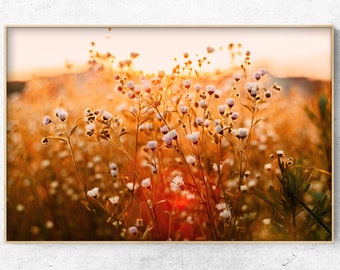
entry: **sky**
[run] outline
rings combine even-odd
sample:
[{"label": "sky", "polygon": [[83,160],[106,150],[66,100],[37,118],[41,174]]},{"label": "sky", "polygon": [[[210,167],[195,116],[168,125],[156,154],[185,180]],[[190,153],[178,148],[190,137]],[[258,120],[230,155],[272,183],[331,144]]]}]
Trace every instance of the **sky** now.
[{"label": "sky", "polygon": [[[264,68],[277,77],[307,77],[319,79],[330,79],[332,70],[332,32],[330,27],[261,27],[159,27],[113,27],[109,29],[105,27],[7,27],[6,32],[6,48],[7,80],[27,80],[35,76],[48,76],[57,75],[65,72],[65,62],[70,63],[75,67],[83,67],[89,59],[89,51],[92,47],[91,42],[95,43],[94,49],[103,53],[109,52],[116,57],[116,62],[129,58],[131,52],[136,52],[141,55],[134,61],[134,67],[147,73],[151,73],[163,70],[170,72],[175,63],[174,59],[183,60],[183,53],[188,51],[190,59],[207,56],[211,63],[206,70],[227,69],[230,65],[230,55],[228,48],[229,43],[242,44],[241,51],[250,50],[253,67]],[[208,45],[215,49],[214,53],[207,54]]]}]

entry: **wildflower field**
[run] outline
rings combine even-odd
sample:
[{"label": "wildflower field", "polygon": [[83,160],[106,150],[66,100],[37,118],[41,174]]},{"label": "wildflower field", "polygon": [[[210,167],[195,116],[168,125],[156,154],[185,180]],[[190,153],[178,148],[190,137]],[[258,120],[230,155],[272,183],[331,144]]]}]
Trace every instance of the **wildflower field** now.
[{"label": "wildflower field", "polygon": [[240,44],[227,44],[223,51],[232,57],[223,70],[203,71],[218,48],[203,44],[206,54],[201,56],[184,50],[182,55],[176,55],[171,73],[159,69],[150,74],[134,68],[134,62],[139,56],[139,52],[132,52],[127,60],[116,59],[113,52],[97,52],[95,41],[88,46],[90,51],[87,71],[73,73],[66,70],[64,75],[35,77],[27,81],[21,92],[7,91],[7,129],[6,236],[8,241],[246,241],[332,241],[332,81],[309,78],[275,78],[269,70],[253,68],[252,56],[257,52],[249,51]]}]

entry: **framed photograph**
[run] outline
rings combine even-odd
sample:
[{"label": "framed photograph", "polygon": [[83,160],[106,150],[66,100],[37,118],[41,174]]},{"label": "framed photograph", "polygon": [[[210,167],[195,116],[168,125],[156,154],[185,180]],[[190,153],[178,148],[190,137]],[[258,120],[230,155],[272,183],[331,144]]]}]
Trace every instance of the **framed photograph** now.
[{"label": "framed photograph", "polygon": [[333,178],[334,165],[333,142],[333,57],[333,26],[260,27],[214,27],[116,27],[6,26],[6,79],[7,126],[6,181],[6,242],[124,242],[228,242],[303,241],[332,243],[334,239]]}]

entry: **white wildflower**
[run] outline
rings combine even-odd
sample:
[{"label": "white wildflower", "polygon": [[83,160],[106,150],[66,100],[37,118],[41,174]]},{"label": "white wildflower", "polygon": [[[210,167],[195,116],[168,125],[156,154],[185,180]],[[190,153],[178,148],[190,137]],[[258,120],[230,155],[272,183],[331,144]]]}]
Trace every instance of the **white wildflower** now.
[{"label": "white wildflower", "polygon": [[236,81],[239,81],[241,79],[242,75],[240,73],[236,73],[233,75],[233,79]]},{"label": "white wildflower", "polygon": [[164,125],[165,126],[160,127],[160,131],[162,134],[166,134],[170,131],[169,130],[168,126]]},{"label": "white wildflower", "polygon": [[157,141],[149,141],[147,142],[147,146],[150,150],[154,151],[157,147],[158,144]]},{"label": "white wildflower", "polygon": [[215,128],[215,131],[219,134],[223,134],[223,127],[221,125],[217,125]]},{"label": "white wildflower", "polygon": [[134,90],[135,86],[133,82],[132,81],[128,81],[126,84],[126,87],[130,89],[130,90]]},{"label": "white wildflower", "polygon": [[235,99],[233,98],[227,98],[226,101],[226,103],[230,108],[234,106],[235,102]]},{"label": "white wildflower", "polygon": [[280,157],[284,156],[284,151],[282,150],[277,150],[277,155]]},{"label": "white wildflower", "polygon": [[47,125],[51,123],[52,121],[52,119],[48,116],[44,116],[43,121],[43,125]]},{"label": "white wildflower", "polygon": [[248,129],[246,128],[239,128],[235,130],[235,136],[240,139],[243,139],[247,137],[248,135]]},{"label": "white wildflower", "polygon": [[226,203],[222,202],[222,203],[215,204],[217,205],[215,206],[219,211],[223,211],[223,210],[227,209],[227,207]]},{"label": "white wildflower", "polygon": [[187,79],[183,81],[183,87],[186,87],[184,88],[189,89],[191,86],[191,80],[189,79]]},{"label": "white wildflower", "polygon": [[188,134],[187,133],[186,138],[192,142],[193,144],[197,144],[199,139],[200,133],[199,131],[196,131],[190,134]]},{"label": "white wildflower", "polygon": [[112,196],[114,197],[109,197],[108,199],[111,204],[113,205],[117,205],[119,200],[119,196]]},{"label": "white wildflower", "polygon": [[184,188],[184,184],[183,177],[181,175],[177,175],[171,182],[170,185],[170,189],[173,191],[183,190]]},{"label": "white wildflower", "polygon": [[219,216],[223,219],[230,219],[231,215],[231,213],[230,209],[225,209],[221,212],[220,212]]},{"label": "white wildflower", "polygon": [[270,163],[268,163],[264,165],[264,169],[267,171],[271,171],[272,167],[272,164]]},{"label": "white wildflower", "polygon": [[219,105],[218,108],[219,113],[222,115],[225,113],[226,109],[226,105]]},{"label": "white wildflower", "polygon": [[199,84],[195,84],[194,86],[194,90],[197,92],[199,92],[202,88],[203,87]]},{"label": "white wildflower", "polygon": [[194,156],[190,155],[186,158],[187,163],[191,165],[195,165],[196,159]]},{"label": "white wildflower", "polygon": [[207,85],[206,87],[206,91],[209,92],[207,93],[211,95],[214,94],[214,93],[216,89],[217,88],[213,85]]},{"label": "white wildflower", "polygon": [[150,188],[151,186],[151,182],[150,178],[146,178],[142,180],[141,185],[145,188]]},{"label": "white wildflower", "polygon": [[107,119],[108,121],[112,119],[113,117],[113,115],[109,112],[105,110],[102,112],[103,118],[106,122]]},{"label": "white wildflower", "polygon": [[180,106],[180,110],[182,114],[186,114],[188,112],[189,108],[188,106],[182,105]]},{"label": "white wildflower", "polygon": [[131,182],[130,182],[126,184],[126,186],[130,191],[134,191],[135,190],[139,187],[138,183],[135,183],[135,185]]},{"label": "white wildflower", "polygon": [[234,120],[238,119],[239,115],[239,113],[237,112],[233,112],[231,115],[231,119]]},{"label": "white wildflower", "polygon": [[138,230],[136,226],[132,226],[128,228],[128,231],[131,236],[136,236],[136,235],[138,231]]},{"label": "white wildflower", "polygon": [[199,117],[197,117],[195,121],[197,125],[201,125],[203,122],[203,118]]},{"label": "white wildflower", "polygon": [[167,134],[172,140],[176,140],[177,138],[177,134],[176,130],[172,130],[167,133]]},{"label": "white wildflower", "polygon": [[266,218],[262,220],[262,223],[265,225],[270,225],[271,223],[271,219],[270,218]]},{"label": "white wildflower", "polygon": [[54,110],[56,116],[62,121],[63,121],[67,120],[68,116],[68,115],[67,111],[61,108],[57,108],[56,110],[55,108],[55,112]]},{"label": "white wildflower", "polygon": [[109,164],[110,171],[111,170],[118,170],[118,167],[116,163],[112,162]]},{"label": "white wildflower", "polygon": [[100,188],[96,187],[92,189],[87,191],[87,196],[95,198],[97,198],[99,190],[99,189]]}]

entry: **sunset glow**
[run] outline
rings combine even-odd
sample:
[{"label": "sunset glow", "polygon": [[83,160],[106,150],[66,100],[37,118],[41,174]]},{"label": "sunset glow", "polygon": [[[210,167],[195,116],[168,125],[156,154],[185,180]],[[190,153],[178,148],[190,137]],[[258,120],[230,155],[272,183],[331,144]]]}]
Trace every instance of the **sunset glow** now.
[{"label": "sunset glow", "polygon": [[175,63],[174,58],[183,59],[183,53],[188,52],[193,59],[206,54],[206,50],[209,45],[216,50],[209,55],[208,59],[212,64],[205,68],[210,71],[216,69],[227,69],[230,65],[230,55],[228,49],[228,44],[242,44],[242,51],[248,50],[253,52],[252,59],[256,65],[267,69],[276,76],[281,77],[291,76],[298,77],[310,77],[322,79],[329,79],[331,75],[331,28],[205,28],[96,28],[7,28],[7,67],[8,80],[26,80],[34,76],[59,74],[64,72],[67,64],[72,65],[74,71],[87,69],[84,66],[89,58],[89,51],[92,47],[91,42],[95,43],[94,49],[102,53],[111,52],[116,58],[116,62],[129,58],[131,51],[141,54],[134,62],[135,69],[151,73],[156,72],[160,69],[170,72]]},{"label": "sunset glow", "polygon": [[332,29],[328,27],[300,28],[47,28],[7,28],[7,66],[6,117],[7,131],[6,236],[8,241],[319,241],[329,242],[334,240],[333,231],[333,126]]}]

